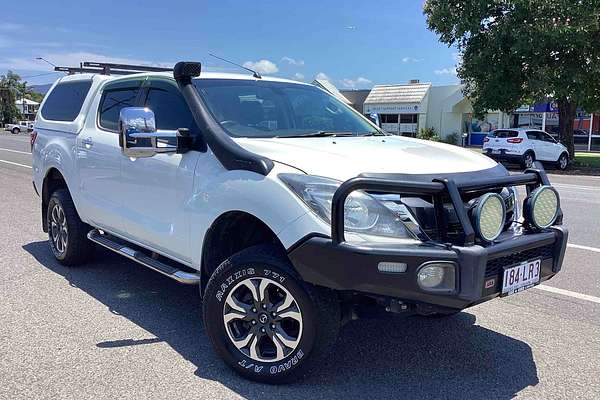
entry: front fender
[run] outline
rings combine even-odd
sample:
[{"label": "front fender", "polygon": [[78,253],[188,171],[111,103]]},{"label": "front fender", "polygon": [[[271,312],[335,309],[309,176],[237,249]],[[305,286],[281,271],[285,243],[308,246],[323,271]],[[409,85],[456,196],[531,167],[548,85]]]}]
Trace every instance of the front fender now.
[{"label": "front fender", "polygon": [[[202,249],[202,244],[207,231],[220,216],[228,212],[239,211],[252,215],[265,223],[280,239],[283,245],[287,248],[300,239],[305,232],[297,232],[295,235],[285,229],[308,213],[307,206],[282,183],[277,177],[278,173],[289,172],[299,172],[294,169],[277,163],[269,175],[263,176],[254,172],[237,170],[231,171],[222,170],[217,174],[206,174],[195,178],[194,192],[189,204],[191,219],[191,229],[190,236],[192,252],[192,265],[201,265]],[[303,229],[322,230],[314,215],[312,223],[310,217],[302,225]]]}]

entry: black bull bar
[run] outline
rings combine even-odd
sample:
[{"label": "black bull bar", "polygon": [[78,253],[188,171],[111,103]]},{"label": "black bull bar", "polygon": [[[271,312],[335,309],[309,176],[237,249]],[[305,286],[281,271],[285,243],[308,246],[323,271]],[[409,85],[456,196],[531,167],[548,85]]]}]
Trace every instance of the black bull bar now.
[{"label": "black bull bar", "polygon": [[[526,186],[528,194],[538,187],[551,185],[544,170],[540,169],[529,169],[521,174],[493,177],[487,177],[480,179],[475,178],[466,182],[457,183],[454,179],[434,179],[430,181],[408,181],[380,178],[373,178],[361,176],[345,181],[336,191],[332,200],[332,221],[331,225],[333,242],[337,244],[345,242],[344,227],[344,205],[347,197],[353,192],[358,190],[391,194],[432,196],[435,214],[436,231],[438,232],[438,240],[442,243],[447,242],[447,227],[445,221],[444,200],[449,198],[462,229],[462,233],[458,243],[454,244],[461,246],[470,246],[475,244],[475,231],[468,215],[468,211],[463,200],[462,195],[469,192],[499,189],[509,186]],[[557,223],[561,222],[563,213],[559,211],[559,217]]]}]

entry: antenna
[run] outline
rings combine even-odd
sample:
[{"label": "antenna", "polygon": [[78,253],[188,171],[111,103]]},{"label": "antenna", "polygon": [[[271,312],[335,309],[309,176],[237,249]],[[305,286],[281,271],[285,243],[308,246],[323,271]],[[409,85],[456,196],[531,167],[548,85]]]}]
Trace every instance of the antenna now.
[{"label": "antenna", "polygon": [[258,78],[256,79],[261,79],[262,77],[258,72],[249,68],[245,67],[244,66],[231,61],[215,55],[211,53],[209,53],[209,55],[220,60],[224,61],[228,63],[236,66],[246,70],[253,73],[253,77]]}]

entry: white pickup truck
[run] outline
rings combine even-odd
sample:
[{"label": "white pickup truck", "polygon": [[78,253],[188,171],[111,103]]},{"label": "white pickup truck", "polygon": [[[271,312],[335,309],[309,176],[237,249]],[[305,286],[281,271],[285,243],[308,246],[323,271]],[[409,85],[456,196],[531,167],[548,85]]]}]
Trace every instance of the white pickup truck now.
[{"label": "white pickup truck", "polygon": [[[42,227],[49,235],[49,247],[58,262],[73,266],[86,262],[98,244],[183,284],[199,285],[206,332],[220,357],[237,372],[253,380],[275,383],[291,381],[319,363],[335,341],[340,325],[363,315],[378,312],[447,316],[493,298],[512,295],[549,279],[560,271],[567,241],[567,230],[563,227],[559,197],[542,169],[533,168],[515,176],[486,156],[451,145],[385,135],[376,125],[325,91],[308,84],[267,77],[202,72],[200,63],[181,62],[171,71],[130,66],[86,63],[100,68],[75,68],[53,85],[40,108],[32,135],[34,187],[41,197]],[[515,186],[526,186],[528,195],[521,203],[516,196]]]},{"label": "white pickup truck", "polygon": [[5,126],[5,130],[12,132],[14,134],[18,134],[21,132],[27,132],[32,131],[34,126],[34,122],[32,121],[19,121],[18,123],[14,124],[6,124]]}]

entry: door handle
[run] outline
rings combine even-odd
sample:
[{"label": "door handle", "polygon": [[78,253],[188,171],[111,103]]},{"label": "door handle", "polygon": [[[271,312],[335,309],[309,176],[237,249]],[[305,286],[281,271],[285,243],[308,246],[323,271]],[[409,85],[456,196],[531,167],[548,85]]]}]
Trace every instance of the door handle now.
[{"label": "door handle", "polygon": [[91,148],[93,145],[93,141],[91,137],[86,138],[82,139],[81,143],[86,147],[84,148]]}]

